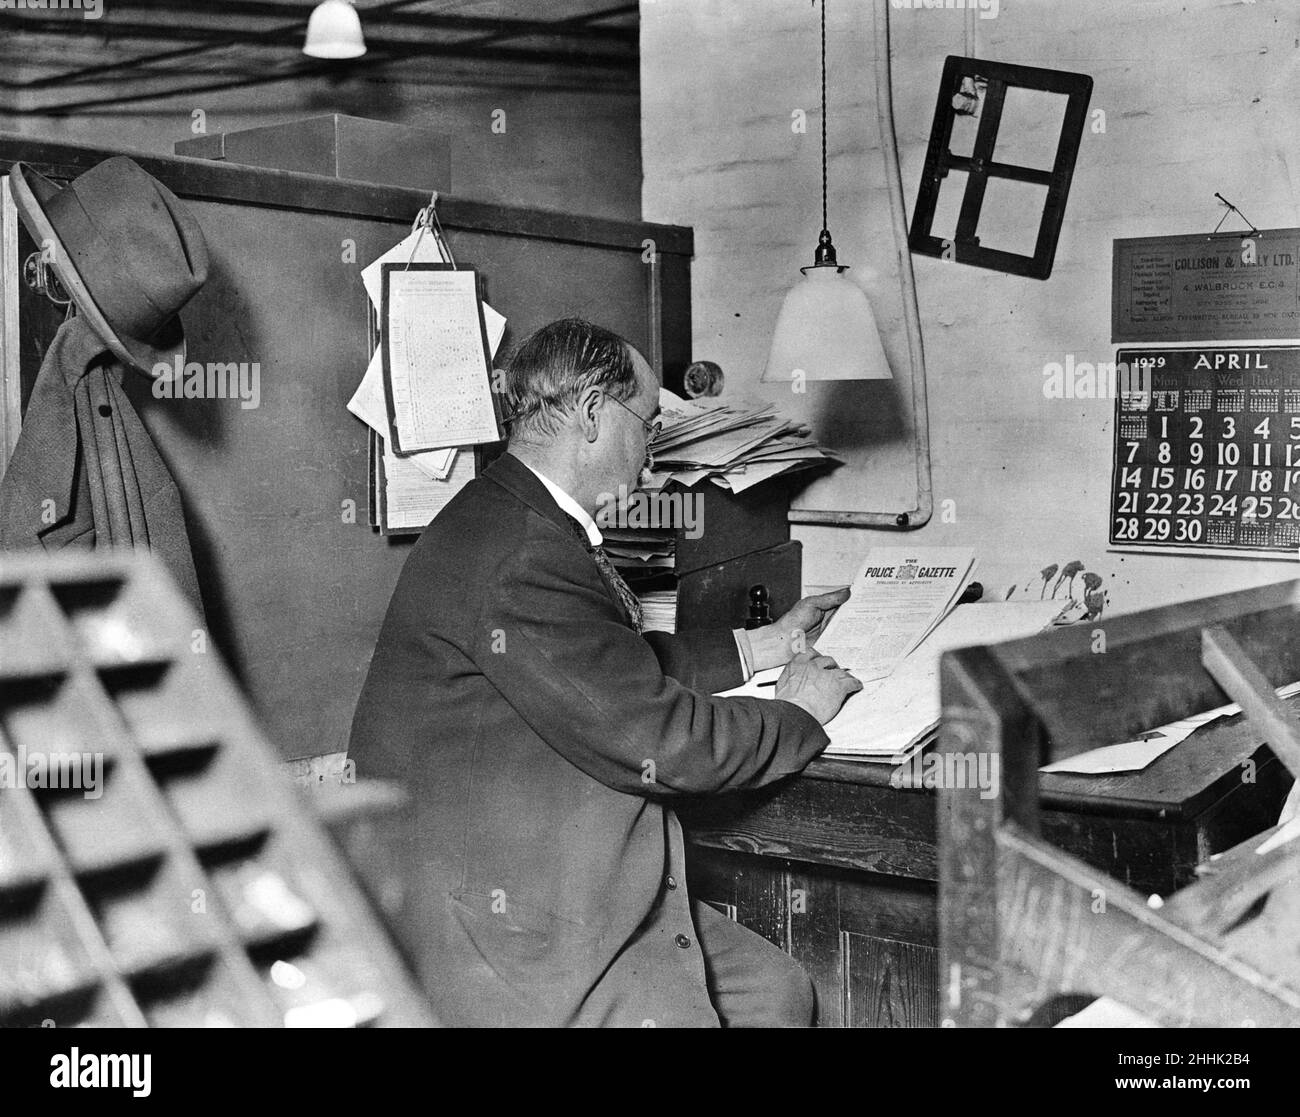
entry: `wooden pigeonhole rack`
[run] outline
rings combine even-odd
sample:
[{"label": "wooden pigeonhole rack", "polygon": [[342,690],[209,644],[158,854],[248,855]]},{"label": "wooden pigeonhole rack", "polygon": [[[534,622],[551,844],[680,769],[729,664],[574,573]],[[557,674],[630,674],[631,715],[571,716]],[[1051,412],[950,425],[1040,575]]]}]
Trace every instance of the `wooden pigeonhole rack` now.
[{"label": "wooden pigeonhole rack", "polygon": [[1269,747],[1241,764],[1241,780],[1250,781],[1269,750],[1294,775],[1300,774],[1300,731],[1290,702],[1275,697],[1274,688],[1300,680],[1300,582],[1287,582],[1053,631],[1020,641],[947,653],[941,664],[943,723],[938,748],[955,775],[983,751],[986,769],[1000,771],[995,795],[974,786],[942,786],[939,797],[941,1019],[951,1026],[1011,1026],[1050,1021],[1049,1006],[1105,995],[1163,1026],[1272,1026],[1300,1024],[1300,841],[1289,840],[1300,824],[1269,830],[1201,865],[1196,881],[1165,896],[1147,896],[1042,840],[1039,825],[1039,766],[1124,740],[1193,714],[1236,701],[1256,743]]}]

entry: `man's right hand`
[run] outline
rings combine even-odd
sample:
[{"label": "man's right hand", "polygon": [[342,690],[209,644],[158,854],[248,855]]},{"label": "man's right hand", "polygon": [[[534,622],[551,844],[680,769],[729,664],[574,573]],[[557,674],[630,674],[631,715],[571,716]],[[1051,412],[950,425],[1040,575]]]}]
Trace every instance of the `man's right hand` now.
[{"label": "man's right hand", "polygon": [[795,655],[777,680],[774,697],[797,704],[824,725],[834,718],[847,698],[863,688],[863,684],[829,657],[813,651],[805,651]]}]

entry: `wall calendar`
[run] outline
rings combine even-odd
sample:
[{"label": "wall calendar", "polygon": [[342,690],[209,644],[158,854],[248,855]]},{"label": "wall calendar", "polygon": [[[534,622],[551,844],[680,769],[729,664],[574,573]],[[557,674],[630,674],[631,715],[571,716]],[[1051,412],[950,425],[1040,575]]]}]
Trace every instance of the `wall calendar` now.
[{"label": "wall calendar", "polygon": [[1124,374],[1116,402],[1109,540],[1120,548],[1189,550],[1195,552],[1300,552],[1300,347],[1119,349],[1116,362]]}]

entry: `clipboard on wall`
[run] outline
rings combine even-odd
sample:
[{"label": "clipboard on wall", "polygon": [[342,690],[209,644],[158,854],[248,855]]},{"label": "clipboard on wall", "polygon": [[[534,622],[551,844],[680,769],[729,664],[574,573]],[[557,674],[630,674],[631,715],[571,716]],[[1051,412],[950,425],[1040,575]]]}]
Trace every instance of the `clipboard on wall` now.
[{"label": "clipboard on wall", "polygon": [[491,356],[477,271],[444,263],[384,264],[382,276],[381,345],[385,395],[392,452],[400,457],[427,450],[499,441],[503,438],[501,404],[492,388]]}]

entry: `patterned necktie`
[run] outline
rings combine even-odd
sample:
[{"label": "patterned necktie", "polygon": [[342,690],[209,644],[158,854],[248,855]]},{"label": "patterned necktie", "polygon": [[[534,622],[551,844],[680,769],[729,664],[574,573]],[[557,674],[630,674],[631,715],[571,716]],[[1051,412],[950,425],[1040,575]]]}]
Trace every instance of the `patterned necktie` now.
[{"label": "patterned necktie", "polygon": [[626,617],[638,635],[643,632],[643,610],[639,600],[619,573],[602,547],[592,545],[584,528],[572,517],[566,515],[575,533],[583,545],[592,556],[603,581],[621,604]]}]

